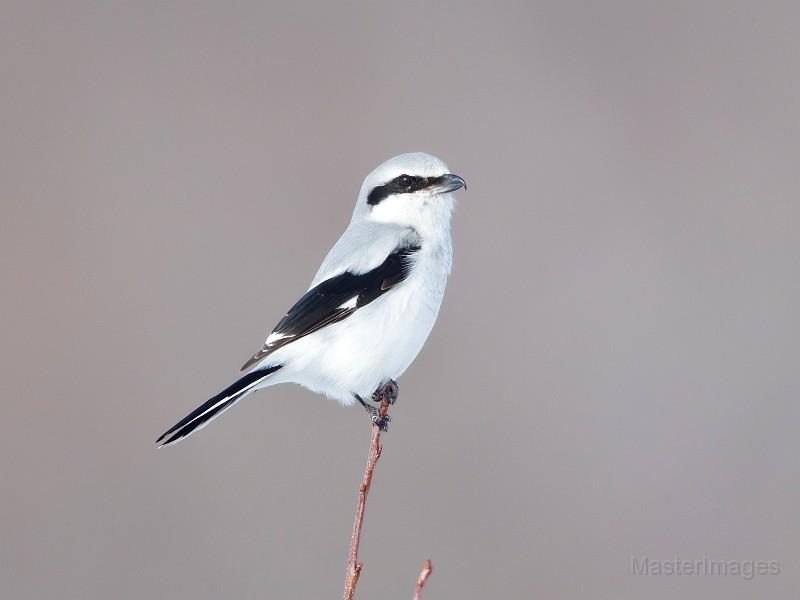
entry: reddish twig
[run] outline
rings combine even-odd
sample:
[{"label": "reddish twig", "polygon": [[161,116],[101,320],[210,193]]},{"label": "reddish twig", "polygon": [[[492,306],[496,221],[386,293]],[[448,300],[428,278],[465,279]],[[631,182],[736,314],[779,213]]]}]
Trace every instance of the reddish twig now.
[{"label": "reddish twig", "polygon": [[[358,552],[366,503],[366,498],[369,491],[375,467],[383,449],[380,441],[381,430],[378,424],[374,423],[372,427],[372,433],[367,462],[362,482],[359,489],[359,497],[356,510],[348,557],[343,597],[344,600],[352,600],[363,565],[358,558]],[[389,401],[383,396],[378,414],[380,418],[385,417],[389,406]]]},{"label": "reddish twig", "polygon": [[428,578],[431,574],[433,569],[431,560],[427,559],[424,563],[416,584],[415,592],[412,600],[421,600],[423,588]]}]

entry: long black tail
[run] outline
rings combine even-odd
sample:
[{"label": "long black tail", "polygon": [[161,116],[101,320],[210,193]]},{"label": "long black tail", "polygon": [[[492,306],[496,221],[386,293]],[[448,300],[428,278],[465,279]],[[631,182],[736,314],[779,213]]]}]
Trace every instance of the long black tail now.
[{"label": "long black tail", "polygon": [[158,438],[155,443],[161,443],[167,436],[172,436],[162,443],[162,447],[176,443],[207,424],[212,420],[254,389],[256,385],[266,377],[278,370],[283,365],[278,365],[248,373],[224,390],[197,408],[177,423]]}]

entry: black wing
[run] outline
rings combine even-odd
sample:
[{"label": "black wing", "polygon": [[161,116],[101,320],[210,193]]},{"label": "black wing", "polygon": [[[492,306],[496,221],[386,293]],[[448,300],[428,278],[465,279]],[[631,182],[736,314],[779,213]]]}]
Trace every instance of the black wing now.
[{"label": "black wing", "polygon": [[344,319],[360,308],[370,303],[406,279],[410,271],[410,257],[419,250],[420,246],[407,246],[395,250],[376,268],[366,273],[356,274],[346,271],[322,282],[307,292],[288,312],[275,327],[267,343],[249,360],[242,367],[243,372],[279,348],[326,326]]}]

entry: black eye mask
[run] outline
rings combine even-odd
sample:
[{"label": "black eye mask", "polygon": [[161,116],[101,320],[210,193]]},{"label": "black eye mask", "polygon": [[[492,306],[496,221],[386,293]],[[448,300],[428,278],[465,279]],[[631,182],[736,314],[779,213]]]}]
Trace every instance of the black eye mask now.
[{"label": "black eye mask", "polygon": [[403,174],[382,185],[377,186],[370,191],[367,200],[367,204],[374,206],[381,202],[390,195],[416,192],[425,188],[431,183],[431,178],[416,176],[412,176]]}]

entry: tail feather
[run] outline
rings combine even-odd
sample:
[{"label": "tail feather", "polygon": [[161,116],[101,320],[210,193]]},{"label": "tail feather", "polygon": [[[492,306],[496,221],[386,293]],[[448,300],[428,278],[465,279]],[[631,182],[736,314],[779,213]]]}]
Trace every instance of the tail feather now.
[{"label": "tail feather", "polygon": [[264,369],[256,370],[246,374],[230,386],[201,405],[182,419],[158,438],[155,443],[159,443],[170,435],[161,445],[163,447],[177,442],[203,427],[220,414],[250,392],[262,380],[282,367],[282,364]]}]

